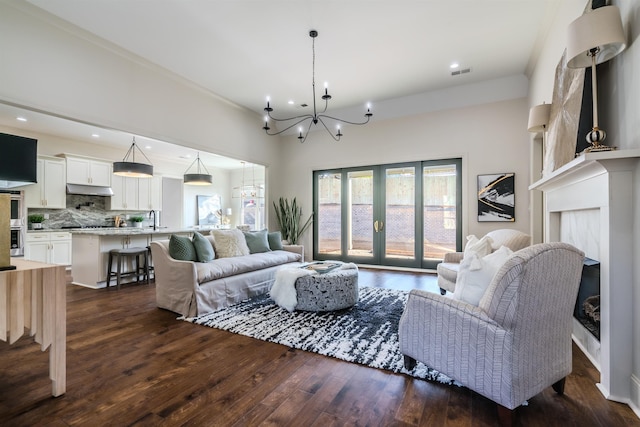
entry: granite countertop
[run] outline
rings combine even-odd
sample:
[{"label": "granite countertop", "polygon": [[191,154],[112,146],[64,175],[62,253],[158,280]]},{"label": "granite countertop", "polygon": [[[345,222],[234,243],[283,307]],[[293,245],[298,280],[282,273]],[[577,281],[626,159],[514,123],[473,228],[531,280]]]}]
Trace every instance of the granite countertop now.
[{"label": "granite countertop", "polygon": [[61,229],[50,229],[28,230],[27,233],[58,232],[69,232],[73,234],[94,235],[102,236],[121,235],[141,235],[164,234],[185,233],[194,231],[194,229],[188,228],[177,229],[173,228],[159,228],[155,231],[150,227],[146,228],[128,227],[121,227],[119,228],[113,227],[111,228],[83,228]]}]

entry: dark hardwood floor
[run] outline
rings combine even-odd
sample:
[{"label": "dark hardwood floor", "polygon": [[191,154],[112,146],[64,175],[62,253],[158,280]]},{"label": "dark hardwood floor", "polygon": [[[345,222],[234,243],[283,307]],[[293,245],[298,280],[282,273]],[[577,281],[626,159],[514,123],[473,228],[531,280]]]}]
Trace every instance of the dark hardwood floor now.
[{"label": "dark hardwood floor", "polygon": [[[0,426],[124,426],[129,425],[152,426],[248,426],[252,425],[331,426],[347,425],[388,426],[490,426],[498,424],[495,404],[465,388],[423,381],[221,331],[176,320],[176,314],[155,307],[154,284],[125,286],[120,290],[94,290],[68,285],[67,394],[57,398],[50,397],[51,384],[48,378],[48,352],[42,352],[32,339],[23,337],[14,345],[0,344]],[[609,426],[640,425],[640,421],[626,405],[605,400],[596,388],[599,373],[574,346],[574,371],[567,381],[564,396],[559,396],[550,388],[531,399],[528,406],[519,408],[516,417],[516,426]],[[433,275],[361,269],[360,285],[404,289],[419,288],[437,291]]]}]

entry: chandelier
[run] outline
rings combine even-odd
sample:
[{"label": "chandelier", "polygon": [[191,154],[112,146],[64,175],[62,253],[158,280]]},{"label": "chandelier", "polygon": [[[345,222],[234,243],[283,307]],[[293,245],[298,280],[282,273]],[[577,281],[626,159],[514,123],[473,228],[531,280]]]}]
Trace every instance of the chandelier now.
[{"label": "chandelier", "polygon": [[[268,135],[278,135],[300,124],[298,130],[299,134],[297,138],[304,144],[312,125],[318,125],[319,122],[327,131],[335,141],[339,141],[343,135],[340,128],[340,123],[355,125],[363,125],[368,123],[373,114],[370,111],[370,105],[367,105],[367,110],[364,116],[366,120],[362,122],[352,122],[325,114],[328,106],[328,102],[332,97],[328,93],[327,83],[325,83],[324,95],[320,98],[325,101],[324,109],[318,114],[316,103],[315,74],[315,39],[318,35],[317,30],[310,30],[309,35],[312,39],[312,52],[313,56],[312,71],[313,114],[308,114],[286,118],[277,118],[272,116],[273,109],[270,105],[270,100],[267,96],[267,104],[264,110],[267,114],[263,128]],[[268,123],[269,119],[278,122],[296,121],[281,131],[270,133],[270,128]],[[334,136],[324,121],[328,119],[337,122],[337,132]],[[303,126],[307,126],[303,136]]]},{"label": "chandelier", "polygon": [[[113,162],[113,174],[126,177],[145,178],[149,178],[153,176],[153,167],[149,159],[139,147],[137,147],[135,140],[135,136],[133,136],[133,141],[122,162]],[[149,163],[149,164],[137,162],[135,158],[136,154],[136,150],[140,152]]]}]

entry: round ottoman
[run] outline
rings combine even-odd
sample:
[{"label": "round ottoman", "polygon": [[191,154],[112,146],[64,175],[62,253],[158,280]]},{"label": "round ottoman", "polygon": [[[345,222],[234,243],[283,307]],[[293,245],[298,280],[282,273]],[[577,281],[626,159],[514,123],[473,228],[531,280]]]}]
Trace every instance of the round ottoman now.
[{"label": "round ottoman", "polygon": [[295,284],[297,300],[296,310],[309,311],[331,311],[343,309],[353,306],[358,300],[358,273],[357,269],[338,269],[322,274],[318,274],[300,277],[296,280]]}]

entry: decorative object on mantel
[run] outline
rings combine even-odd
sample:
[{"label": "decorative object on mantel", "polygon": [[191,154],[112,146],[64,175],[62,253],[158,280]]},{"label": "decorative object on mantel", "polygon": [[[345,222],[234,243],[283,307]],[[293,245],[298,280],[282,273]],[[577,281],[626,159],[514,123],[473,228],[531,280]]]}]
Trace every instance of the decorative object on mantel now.
[{"label": "decorative object on mantel", "polygon": [[[141,149],[136,146],[135,135],[130,147],[122,161],[113,163],[113,173],[119,176],[139,178],[149,178],[153,176],[153,167],[150,161]],[[140,152],[149,163],[149,164],[136,162],[135,158],[136,150]]]},{"label": "decorative object on mantel", "polygon": [[296,245],[300,236],[306,231],[313,221],[313,212],[302,226],[300,226],[300,222],[302,215],[302,208],[297,205],[295,196],[290,204],[288,199],[280,197],[278,206],[274,201],[273,203],[277,219],[282,235],[282,239],[292,245]]},{"label": "decorative object on mantel", "polygon": [[[212,177],[211,175],[200,159],[198,151],[197,158],[191,164],[187,169],[183,177],[184,184],[191,185],[212,185]],[[188,173],[190,169],[195,165],[193,164],[197,164],[197,173]],[[202,173],[201,167],[206,173]]]},{"label": "decorative object on mantel", "polygon": [[621,17],[619,8],[615,6],[604,6],[587,12],[572,22],[568,28],[567,66],[571,68],[584,68],[591,67],[592,90],[593,128],[586,136],[587,141],[592,145],[583,151],[585,152],[598,151],[608,151],[616,148],[601,144],[606,137],[606,132],[598,127],[598,103],[596,65],[608,61],[623,51],[626,46],[625,35],[623,31]]},{"label": "decorative object on mantel", "polygon": [[0,194],[0,271],[17,269],[10,262],[11,259],[10,254],[11,227],[10,223],[11,215],[11,198],[10,194]]},{"label": "decorative object on mantel", "polygon": [[515,222],[515,173],[502,173],[500,174],[478,175],[478,222],[485,222],[498,221]]},{"label": "decorative object on mantel", "polygon": [[[299,134],[298,138],[301,143],[305,143],[312,124],[317,125],[319,122],[323,126],[335,141],[339,141],[343,135],[341,132],[340,123],[355,125],[363,125],[368,123],[373,115],[370,110],[370,105],[367,105],[367,110],[364,115],[366,120],[362,122],[353,122],[324,114],[326,112],[331,95],[328,94],[328,85],[325,81],[324,95],[321,96],[325,103],[324,109],[319,113],[317,112],[316,101],[315,78],[315,39],[318,35],[317,30],[310,30],[309,35],[312,39],[312,54],[313,59],[312,66],[312,83],[313,105],[313,114],[307,114],[286,118],[276,118],[271,115],[273,109],[270,105],[270,98],[267,96],[267,104],[264,110],[267,114],[263,128],[268,135],[278,135],[308,120],[308,126],[303,137],[303,126],[298,127]],[[279,122],[297,121],[279,132],[269,133],[270,128],[268,122],[269,119]],[[337,134],[334,136],[323,119],[328,119],[337,122]]]}]

